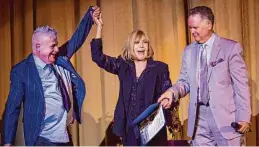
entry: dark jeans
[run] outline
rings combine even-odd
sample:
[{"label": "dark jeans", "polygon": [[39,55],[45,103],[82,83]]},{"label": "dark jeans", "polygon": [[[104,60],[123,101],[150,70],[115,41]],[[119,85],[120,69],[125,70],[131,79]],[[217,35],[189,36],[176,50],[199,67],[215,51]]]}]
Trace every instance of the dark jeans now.
[{"label": "dark jeans", "polygon": [[43,137],[41,137],[39,136],[35,144],[35,146],[73,146],[73,144],[69,142],[65,143],[60,143],[56,142],[58,143],[51,142],[47,139]]}]

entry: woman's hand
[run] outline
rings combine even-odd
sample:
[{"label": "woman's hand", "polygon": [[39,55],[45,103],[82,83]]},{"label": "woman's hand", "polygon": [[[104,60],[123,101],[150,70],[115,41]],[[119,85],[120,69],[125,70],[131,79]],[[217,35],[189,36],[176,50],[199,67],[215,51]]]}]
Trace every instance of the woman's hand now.
[{"label": "woman's hand", "polygon": [[99,17],[93,15],[93,19],[95,24],[97,25],[97,30],[95,39],[96,38],[97,39],[102,37],[101,34],[102,36],[102,31],[103,23],[102,19],[102,15],[101,13]]}]

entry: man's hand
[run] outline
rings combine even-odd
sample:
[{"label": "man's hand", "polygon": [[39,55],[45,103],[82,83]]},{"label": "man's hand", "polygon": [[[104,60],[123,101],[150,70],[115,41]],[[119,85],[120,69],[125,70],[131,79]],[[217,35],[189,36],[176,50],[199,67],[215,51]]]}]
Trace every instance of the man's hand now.
[{"label": "man's hand", "polygon": [[164,93],[162,94],[158,100],[158,102],[161,104],[159,105],[166,109],[170,108],[173,100],[173,91],[169,89]]},{"label": "man's hand", "polygon": [[91,12],[92,17],[95,18],[93,17],[99,18],[101,13],[101,11],[99,7],[98,6],[94,6],[93,8],[92,6],[93,12],[94,13]]},{"label": "man's hand", "polygon": [[250,126],[248,122],[241,122],[243,121],[237,123],[242,126],[239,128],[241,129],[237,130],[237,131],[243,134],[248,133],[246,132],[250,132],[249,131]]},{"label": "man's hand", "polygon": [[97,26],[98,28],[102,28],[103,24],[102,17],[100,13],[99,17],[95,17],[95,15],[93,18],[94,22]]}]

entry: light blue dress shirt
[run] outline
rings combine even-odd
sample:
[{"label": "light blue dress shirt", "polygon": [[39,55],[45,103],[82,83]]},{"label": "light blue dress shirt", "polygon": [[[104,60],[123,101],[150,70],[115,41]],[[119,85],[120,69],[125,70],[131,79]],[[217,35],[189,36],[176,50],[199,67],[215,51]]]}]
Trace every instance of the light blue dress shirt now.
[{"label": "light blue dress shirt", "polygon": [[[41,80],[44,93],[45,103],[45,117],[43,122],[42,123],[40,136],[45,138],[52,142],[64,143],[69,142],[69,138],[68,136],[66,120],[67,120],[67,113],[64,108],[61,93],[58,85],[58,81],[52,70],[47,66],[46,67],[47,64],[37,57],[35,55],[34,58],[39,75]],[[58,68],[63,68],[59,66]],[[57,65],[54,66],[57,67]]]}]

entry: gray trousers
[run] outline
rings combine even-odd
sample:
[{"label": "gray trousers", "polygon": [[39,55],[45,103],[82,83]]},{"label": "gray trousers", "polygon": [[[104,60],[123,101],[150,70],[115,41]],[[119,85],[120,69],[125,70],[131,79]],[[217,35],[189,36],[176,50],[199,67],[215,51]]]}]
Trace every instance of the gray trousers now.
[{"label": "gray trousers", "polygon": [[238,138],[229,139],[225,139],[221,134],[220,130],[219,130],[215,121],[213,115],[209,106],[201,105],[200,105],[198,109],[198,112],[196,126],[196,130],[194,138],[191,142],[192,146],[241,146],[242,141],[241,140],[245,138],[242,136],[236,137]]}]

